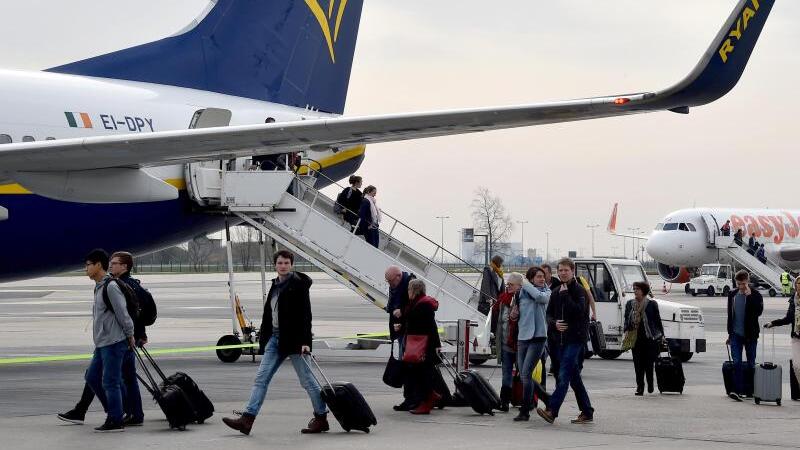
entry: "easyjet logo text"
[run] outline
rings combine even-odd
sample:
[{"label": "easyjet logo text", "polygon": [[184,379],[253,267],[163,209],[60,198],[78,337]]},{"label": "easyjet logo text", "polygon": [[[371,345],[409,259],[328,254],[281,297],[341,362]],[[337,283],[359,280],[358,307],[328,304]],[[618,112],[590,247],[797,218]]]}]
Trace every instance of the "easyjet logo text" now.
[{"label": "easyjet logo text", "polygon": [[730,219],[732,230],[737,231],[741,229],[745,231],[746,236],[752,235],[758,238],[763,237],[767,239],[771,239],[776,244],[782,243],[787,236],[790,238],[797,238],[800,233],[799,218],[796,218],[787,212],[783,211],[781,215],[762,216],[744,215],[745,216],[731,215]]},{"label": "easyjet logo text", "polygon": [[747,29],[750,21],[755,17],[760,7],[760,0],[750,0],[750,6],[746,6],[731,29],[726,40],[722,44],[718,52],[724,64],[727,63],[729,56],[735,49],[735,43],[738,43]]}]

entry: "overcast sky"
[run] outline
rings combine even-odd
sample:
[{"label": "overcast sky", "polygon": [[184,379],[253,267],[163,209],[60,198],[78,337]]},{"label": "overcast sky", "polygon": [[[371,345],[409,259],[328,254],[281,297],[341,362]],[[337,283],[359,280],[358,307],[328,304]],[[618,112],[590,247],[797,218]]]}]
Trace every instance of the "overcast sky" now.
[{"label": "overcast sky", "polygon": [[[438,240],[440,236],[439,214],[453,217],[445,223],[445,246],[456,249],[459,227],[471,225],[469,204],[476,186],[483,185],[502,197],[515,220],[525,220],[525,247],[544,248],[544,232],[550,231],[550,250],[590,249],[591,236],[586,224],[601,224],[596,236],[597,253],[621,252],[622,241],[603,232],[614,202],[621,202],[618,229],[637,227],[648,230],[669,211],[694,206],[798,208],[797,153],[800,56],[800,1],[778,0],[743,77],[735,90],[718,102],[685,115],[666,113],[369,146],[361,172],[367,184],[378,185],[380,206]],[[526,103],[665,88],[680,79],[694,66],[737,1],[733,0],[617,0],[501,1],[366,0],[345,114],[370,114]],[[29,0],[25,2],[0,2],[2,66],[37,70],[164,37],[180,29],[203,9],[206,0],[137,1],[95,0],[58,1]],[[519,240],[520,228],[515,228],[512,240]]]}]

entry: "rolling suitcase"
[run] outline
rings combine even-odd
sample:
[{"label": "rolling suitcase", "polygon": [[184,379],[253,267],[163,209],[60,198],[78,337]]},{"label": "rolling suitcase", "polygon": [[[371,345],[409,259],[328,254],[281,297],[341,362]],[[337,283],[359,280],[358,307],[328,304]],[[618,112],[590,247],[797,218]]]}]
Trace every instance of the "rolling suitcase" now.
[{"label": "rolling suitcase", "polygon": [[195,416],[194,422],[201,424],[213,415],[214,411],[213,404],[190,376],[182,372],[178,372],[166,377],[154,360],[145,347],[141,347],[142,352],[162,379],[161,387],[172,385],[179,386],[188,398],[194,410]]},{"label": "rolling suitcase", "polygon": [[[756,404],[760,404],[762,401],[767,402],[774,402],[779,406],[781,405],[782,389],[782,369],[781,365],[769,362],[764,357],[764,362],[755,366],[754,389],[753,397]],[[773,362],[775,359],[774,329],[772,334],[773,346]],[[762,355],[764,352],[764,343],[762,340]]]},{"label": "rolling suitcase", "polygon": [[[332,382],[327,378],[314,357],[310,354],[301,355],[301,358],[306,364],[314,377],[321,386],[321,397],[328,406],[334,416],[345,431],[359,430],[369,434],[370,426],[377,425],[377,421],[370,407],[362,395],[352,383],[344,382]],[[312,361],[317,371],[326,383],[322,384],[309,364],[308,360]]]},{"label": "rolling suitcase", "polygon": [[790,360],[790,395],[792,400],[800,400],[800,385],[795,375],[793,366],[793,362],[794,361]]},{"label": "rolling suitcase", "polygon": [[606,350],[606,343],[602,323],[598,321],[591,321],[589,325],[589,331],[590,339],[592,347],[592,352],[596,355],[598,355],[600,351]]},{"label": "rolling suitcase", "polygon": [[654,369],[656,377],[657,386],[660,393],[669,392],[676,392],[682,394],[685,382],[685,378],[681,361],[669,355],[664,357],[659,356],[656,360]]},{"label": "rolling suitcase", "polygon": [[473,369],[468,370],[458,371],[442,356],[443,364],[453,378],[456,389],[467,401],[474,411],[481,415],[484,414],[494,415],[493,410],[499,409],[500,403],[499,397],[494,389],[482,375]]},{"label": "rolling suitcase", "polygon": [[433,390],[442,396],[436,403],[435,407],[442,410],[444,407],[453,405],[453,397],[449,387],[444,379],[438,366],[434,370]]},{"label": "rolling suitcase", "polygon": [[[187,424],[194,422],[197,420],[194,410],[189,398],[179,386],[175,385],[158,385],[137,350],[135,350],[135,354],[145,375],[146,379],[137,374],[139,380],[153,397],[156,402],[164,413],[171,429],[185,430]],[[148,358],[154,369],[158,367],[152,359]]]},{"label": "rolling suitcase", "polygon": [[[728,354],[728,360],[723,363],[722,368],[722,373],[726,395],[729,394],[735,390],[733,374],[735,366],[732,360],[729,346],[727,346]],[[745,391],[744,394],[749,397],[753,396],[754,369],[748,366],[744,366],[744,387]]]}]

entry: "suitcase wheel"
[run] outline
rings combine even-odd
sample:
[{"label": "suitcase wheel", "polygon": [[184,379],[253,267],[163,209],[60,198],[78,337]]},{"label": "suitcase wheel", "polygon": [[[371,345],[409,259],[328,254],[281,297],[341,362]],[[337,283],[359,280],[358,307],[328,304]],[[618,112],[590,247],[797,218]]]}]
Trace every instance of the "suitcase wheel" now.
[{"label": "suitcase wheel", "polygon": [[198,424],[203,424],[205,420],[206,419],[199,419],[195,422]]},{"label": "suitcase wheel", "polygon": [[778,399],[776,402],[777,406],[781,406],[781,399]]},{"label": "suitcase wheel", "polygon": [[761,399],[757,397],[754,397],[754,401],[756,405],[759,405],[761,401]]}]

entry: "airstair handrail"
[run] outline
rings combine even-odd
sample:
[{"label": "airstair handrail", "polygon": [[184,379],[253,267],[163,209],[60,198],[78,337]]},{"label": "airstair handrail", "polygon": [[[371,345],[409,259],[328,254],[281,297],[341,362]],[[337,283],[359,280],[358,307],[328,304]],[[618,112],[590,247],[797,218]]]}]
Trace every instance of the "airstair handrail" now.
[{"label": "airstair handrail", "polygon": [[[456,262],[463,265],[477,273],[482,273],[482,270],[469,263],[451,252],[442,246],[416,230],[407,224],[381,209],[381,214],[385,216],[404,227],[417,236],[423,239],[437,248],[437,255],[439,250],[440,250],[456,260]],[[347,188],[324,174],[319,169],[314,169],[308,164],[304,164],[307,168],[308,172],[314,172],[319,176],[323,178],[331,184],[343,189]],[[358,215],[358,212],[347,209],[344,205],[340,205],[349,212]],[[312,188],[315,188],[309,185],[302,180],[298,180],[303,184]],[[315,163],[321,167],[321,165],[318,161],[310,160]],[[392,233],[385,233],[391,237]]]}]

